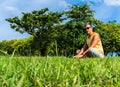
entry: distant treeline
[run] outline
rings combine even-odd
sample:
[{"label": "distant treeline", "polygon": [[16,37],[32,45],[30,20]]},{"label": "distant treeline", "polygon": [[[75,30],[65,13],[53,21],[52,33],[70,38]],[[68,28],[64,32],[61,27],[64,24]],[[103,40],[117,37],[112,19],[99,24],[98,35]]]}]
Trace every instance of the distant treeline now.
[{"label": "distant treeline", "polygon": [[69,10],[61,12],[50,12],[48,8],[44,8],[40,10],[35,10],[31,12],[23,12],[21,18],[18,18],[17,16],[13,18],[7,18],[6,21],[10,22],[10,24],[11,28],[21,33],[27,33],[31,35],[30,37],[22,39],[16,40],[5,40],[1,42],[0,43],[0,50],[7,52],[8,54],[12,54],[14,52],[18,55],[22,55],[26,56],[31,55],[36,55],[43,56],[47,55],[58,56],[70,56],[74,55],[76,50],[81,48],[83,46],[86,36],[86,34],[83,27],[85,23],[91,23],[93,26],[95,31],[99,33],[101,37],[103,45],[105,52],[106,53],[110,51],[114,51],[120,48],[120,24],[117,24],[117,22],[115,20],[105,23],[101,21],[94,18],[94,12],[96,11],[91,10],[90,6],[87,4],[83,4],[85,5],[75,5],[71,6]]}]

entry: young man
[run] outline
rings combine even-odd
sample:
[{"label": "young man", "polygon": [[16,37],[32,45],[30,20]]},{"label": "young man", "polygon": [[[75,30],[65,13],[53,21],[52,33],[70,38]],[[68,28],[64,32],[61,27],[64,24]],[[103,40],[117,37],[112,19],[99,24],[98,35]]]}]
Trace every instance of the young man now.
[{"label": "young man", "polygon": [[86,33],[87,31],[88,36],[87,36],[84,46],[80,49],[82,50],[77,51],[77,54],[73,57],[76,58],[80,58],[81,56],[81,58],[86,56],[89,57],[95,57],[104,58],[104,52],[100,37],[98,33],[94,32],[93,31],[92,25],[90,24],[85,24],[85,26],[84,26]]}]

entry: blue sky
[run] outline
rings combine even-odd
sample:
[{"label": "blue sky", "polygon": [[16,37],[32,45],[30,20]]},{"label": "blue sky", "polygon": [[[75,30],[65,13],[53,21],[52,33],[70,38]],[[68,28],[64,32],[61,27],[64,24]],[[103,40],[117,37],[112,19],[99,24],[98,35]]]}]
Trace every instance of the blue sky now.
[{"label": "blue sky", "polygon": [[0,0],[0,41],[5,40],[17,39],[24,38],[29,36],[27,33],[23,34],[19,34],[21,33],[17,32],[10,28],[9,22],[5,21],[6,18],[9,18],[17,16],[21,17],[21,12],[29,12],[33,10],[37,10],[47,7],[52,11],[58,11],[67,10],[69,5],[76,4],[82,4],[86,3],[90,4],[91,9],[97,11],[94,14],[94,16],[95,18],[100,20],[104,22],[106,22],[116,20],[120,25],[120,0]]}]

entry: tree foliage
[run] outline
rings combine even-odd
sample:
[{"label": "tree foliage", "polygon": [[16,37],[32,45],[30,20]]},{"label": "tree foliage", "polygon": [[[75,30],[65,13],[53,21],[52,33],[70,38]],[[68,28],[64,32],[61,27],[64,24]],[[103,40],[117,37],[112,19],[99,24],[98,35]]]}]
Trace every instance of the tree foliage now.
[{"label": "tree foliage", "polygon": [[[45,51],[47,50],[47,46],[50,42],[51,44],[51,42],[53,38],[55,33],[53,29],[56,25],[61,23],[63,19],[62,17],[63,13],[59,12],[48,12],[48,8],[43,8],[45,9],[37,10],[39,11],[35,10],[29,13],[21,13],[24,15],[20,18],[17,17],[5,19],[12,24],[9,24],[12,26],[10,27],[21,33],[24,33],[25,32],[33,36],[34,37],[34,41],[36,42],[34,42],[36,46],[36,50],[37,48],[40,52],[40,56],[41,54],[44,55],[45,55]],[[50,34],[52,33],[53,35]]]},{"label": "tree foliage", "polygon": [[25,56],[30,55],[35,55],[35,50],[37,49],[34,49],[33,41],[33,37],[28,37],[30,38],[25,38],[21,39],[17,40],[19,39],[9,40],[5,40],[1,42],[0,43],[0,50],[5,51],[7,52],[5,53],[11,54],[15,51],[16,56],[17,55],[21,55]]}]

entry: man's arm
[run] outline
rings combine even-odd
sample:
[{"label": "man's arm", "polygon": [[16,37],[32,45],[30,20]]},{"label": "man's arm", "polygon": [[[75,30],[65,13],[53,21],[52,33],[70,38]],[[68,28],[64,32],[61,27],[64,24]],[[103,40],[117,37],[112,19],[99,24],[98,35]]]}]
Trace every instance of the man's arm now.
[{"label": "man's arm", "polygon": [[74,57],[78,57],[76,58],[80,57],[83,57],[83,54],[86,49],[87,49],[87,46],[86,41],[84,45],[81,49]]},{"label": "man's arm", "polygon": [[81,49],[78,54],[79,55],[83,54],[84,52],[87,48],[87,44],[85,43],[83,47]]}]

